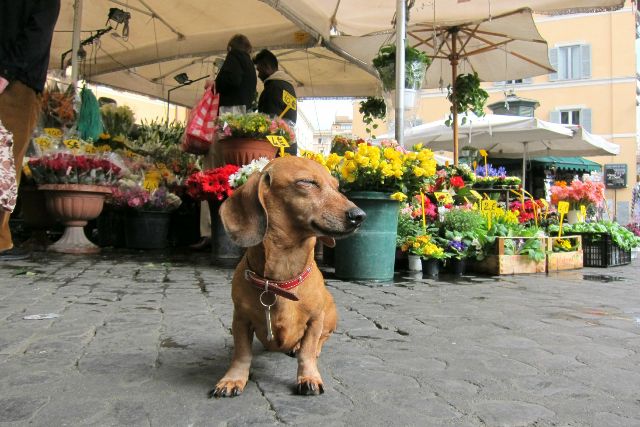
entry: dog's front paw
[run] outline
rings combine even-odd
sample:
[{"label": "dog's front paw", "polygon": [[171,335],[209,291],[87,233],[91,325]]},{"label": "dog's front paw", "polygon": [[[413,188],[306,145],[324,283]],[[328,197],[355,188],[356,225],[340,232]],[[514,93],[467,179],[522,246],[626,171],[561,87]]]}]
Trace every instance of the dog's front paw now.
[{"label": "dog's front paw", "polygon": [[209,392],[209,398],[232,397],[239,396],[243,391],[247,381],[233,380],[226,380],[222,379],[224,380],[219,381],[215,388]]},{"label": "dog's front paw", "polygon": [[297,385],[297,393],[300,395],[307,395],[307,396],[323,394],[324,393],[324,389],[322,381],[320,378],[306,377],[299,377]]}]

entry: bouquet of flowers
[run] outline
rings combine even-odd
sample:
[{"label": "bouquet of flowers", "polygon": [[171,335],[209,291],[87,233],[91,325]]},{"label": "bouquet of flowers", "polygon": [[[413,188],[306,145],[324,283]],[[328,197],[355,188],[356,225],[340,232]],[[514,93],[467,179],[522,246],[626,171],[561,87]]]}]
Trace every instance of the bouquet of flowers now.
[{"label": "bouquet of flowers", "polygon": [[231,188],[237,188],[245,183],[248,179],[253,173],[262,171],[263,168],[268,164],[270,160],[265,157],[260,157],[262,158],[252,160],[250,163],[241,167],[234,173],[230,174],[228,181]]},{"label": "bouquet of flowers", "polygon": [[188,195],[197,200],[216,200],[221,201],[233,194],[233,188],[230,183],[230,177],[240,170],[238,166],[229,164],[218,168],[207,170],[193,174],[186,180],[186,191]]},{"label": "bouquet of flowers", "polygon": [[32,177],[37,184],[80,184],[103,185],[112,185],[119,179],[123,171],[116,156],[110,156],[75,154],[68,152],[57,152],[37,158],[31,158],[27,163],[25,170],[28,176]]},{"label": "bouquet of flowers", "polygon": [[288,123],[284,120],[276,117],[272,118],[267,115],[260,113],[248,113],[246,114],[222,114],[216,121],[216,125],[217,131],[221,133],[222,138],[229,137],[244,137],[260,139],[266,139],[267,135],[283,136],[289,144],[295,142],[295,134]]},{"label": "bouquet of flowers", "polygon": [[576,209],[580,205],[584,205],[588,206],[592,204],[599,206],[602,204],[605,198],[604,193],[604,185],[599,182],[574,180],[569,186],[566,182],[558,181],[555,185],[551,187],[551,197],[552,203],[556,204],[560,201],[566,201],[570,203],[572,209]]},{"label": "bouquet of flowers", "polygon": [[112,187],[112,193],[107,199],[107,203],[117,208],[129,208],[138,210],[155,211],[163,211],[168,212],[177,209],[182,203],[181,199],[163,186],[153,190],[146,189],[139,184],[129,180],[121,180],[119,185]]},{"label": "bouquet of flowers", "polygon": [[411,151],[404,153],[394,148],[373,146],[361,142],[355,151],[346,150],[343,157],[334,152],[327,157],[319,159],[338,179],[342,190],[346,192],[351,191],[377,191],[395,193],[394,198],[401,200],[406,199],[407,195],[414,195],[433,181],[436,170],[436,162],[431,150],[418,148],[418,152]]},{"label": "bouquet of flowers", "polygon": [[534,208],[538,212],[542,212],[544,209],[544,204],[539,200],[532,201],[531,199],[527,199],[523,204],[520,200],[511,202],[509,206],[509,210],[517,214],[519,223],[524,224],[530,224],[534,222],[535,216]]}]

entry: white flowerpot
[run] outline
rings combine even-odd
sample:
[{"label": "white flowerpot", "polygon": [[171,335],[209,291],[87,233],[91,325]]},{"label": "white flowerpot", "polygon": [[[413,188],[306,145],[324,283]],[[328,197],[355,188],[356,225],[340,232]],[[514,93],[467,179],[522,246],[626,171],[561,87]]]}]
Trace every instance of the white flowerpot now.
[{"label": "white flowerpot", "polygon": [[409,254],[408,257],[408,267],[409,271],[422,271],[422,265],[420,256],[416,255],[413,255]]}]

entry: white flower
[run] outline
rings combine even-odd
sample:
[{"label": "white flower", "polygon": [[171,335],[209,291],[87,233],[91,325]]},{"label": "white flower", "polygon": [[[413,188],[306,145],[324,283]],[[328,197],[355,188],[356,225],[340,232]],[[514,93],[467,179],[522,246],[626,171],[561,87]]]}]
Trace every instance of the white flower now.
[{"label": "white flower", "polygon": [[270,160],[265,157],[261,157],[258,159],[253,160],[248,164],[243,166],[235,173],[230,175],[228,181],[231,188],[236,188],[244,184],[248,180],[249,176],[256,172],[260,172],[269,162]]}]

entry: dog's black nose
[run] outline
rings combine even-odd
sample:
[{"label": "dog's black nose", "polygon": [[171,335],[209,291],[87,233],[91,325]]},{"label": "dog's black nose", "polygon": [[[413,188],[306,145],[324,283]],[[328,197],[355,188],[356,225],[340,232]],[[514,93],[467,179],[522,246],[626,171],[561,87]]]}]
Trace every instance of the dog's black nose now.
[{"label": "dog's black nose", "polygon": [[361,209],[357,207],[355,207],[347,211],[346,216],[347,214],[347,219],[352,225],[356,226],[361,224],[366,218],[366,213]]}]

